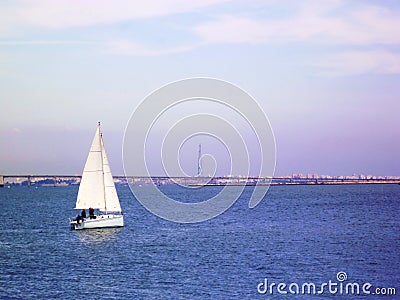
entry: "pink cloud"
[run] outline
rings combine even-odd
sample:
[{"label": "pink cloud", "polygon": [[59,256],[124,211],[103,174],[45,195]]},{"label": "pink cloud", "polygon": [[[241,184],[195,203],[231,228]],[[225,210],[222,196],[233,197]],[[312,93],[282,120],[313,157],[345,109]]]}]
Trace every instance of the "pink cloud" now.
[{"label": "pink cloud", "polygon": [[214,20],[200,24],[194,27],[194,32],[203,40],[210,43],[248,43],[259,44],[271,42],[304,42],[332,44],[369,44],[373,43],[392,44],[400,44],[400,36],[397,32],[400,27],[400,12],[391,11],[387,8],[374,6],[367,6],[347,12],[333,14],[334,8],[339,9],[340,7],[330,6],[331,12],[327,9],[323,9],[319,6],[311,5],[309,1],[304,3],[308,3],[292,16],[279,19],[273,19],[269,20],[246,17],[240,17],[232,15],[218,15]]}]

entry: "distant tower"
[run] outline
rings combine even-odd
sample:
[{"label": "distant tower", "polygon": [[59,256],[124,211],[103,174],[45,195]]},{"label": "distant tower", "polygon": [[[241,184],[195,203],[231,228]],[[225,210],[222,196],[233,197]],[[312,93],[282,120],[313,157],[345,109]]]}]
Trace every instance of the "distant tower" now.
[{"label": "distant tower", "polygon": [[201,161],[200,163],[201,157],[201,144],[199,144],[198,153],[198,163],[197,172],[197,176],[200,176],[201,172]]}]

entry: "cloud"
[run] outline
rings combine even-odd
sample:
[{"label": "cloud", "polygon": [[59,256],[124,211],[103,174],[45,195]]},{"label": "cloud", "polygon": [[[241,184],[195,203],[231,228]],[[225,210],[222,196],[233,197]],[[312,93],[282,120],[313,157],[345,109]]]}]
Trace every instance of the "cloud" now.
[{"label": "cloud", "polygon": [[[400,37],[395,30],[400,27],[400,12],[391,10],[385,7],[366,5],[358,7],[344,7],[344,2],[336,0],[322,2],[314,1],[304,1],[292,12],[280,17],[264,18],[249,16],[242,16],[238,14],[224,14],[215,16],[209,21],[202,21],[190,29],[197,37],[197,41],[185,46],[178,46],[163,50],[154,50],[140,43],[124,40],[116,40],[109,43],[108,49],[113,53],[127,55],[153,55],[175,53],[187,51],[209,44],[244,43],[257,45],[264,44],[283,44],[292,43],[321,45],[351,45],[349,46],[382,44],[389,45],[395,45],[400,43]],[[273,0],[268,5],[278,5]]]},{"label": "cloud", "polygon": [[214,20],[202,23],[194,27],[194,32],[203,40],[210,43],[244,43],[259,44],[275,42],[281,43],[298,42],[332,44],[349,44],[353,45],[374,44],[400,44],[400,36],[397,31],[400,26],[400,11],[393,11],[388,8],[375,6],[366,6],[345,10],[338,1],[331,3],[330,9],[317,6],[312,2],[306,0],[306,4],[293,14],[279,19],[265,19],[227,15],[218,15]]},{"label": "cloud", "polygon": [[93,44],[93,43],[85,41],[73,40],[9,40],[7,41],[0,41],[0,46],[14,46],[35,45],[65,45],[84,44]]},{"label": "cloud", "polygon": [[[310,46],[318,50],[310,64],[324,69],[327,74],[356,74],[364,72],[385,73],[399,73],[399,56],[394,49],[400,44],[400,35],[397,31],[400,26],[400,9],[375,1],[373,5],[362,2],[352,2],[339,0],[321,1],[308,0],[300,1],[282,1],[272,0],[254,3],[238,2],[234,5],[225,5],[226,0],[210,0],[200,1],[170,0],[162,1],[150,0],[145,2],[124,0],[114,1],[97,0],[75,1],[60,0],[56,1],[49,0],[35,1],[21,0],[0,3],[0,33],[2,37],[0,46],[63,45],[69,44],[94,46],[103,53],[117,55],[140,56],[151,56],[166,55],[185,52],[204,46],[216,44],[241,44],[262,45],[282,47],[290,44]],[[119,27],[106,27],[109,25],[151,18],[152,25],[159,30],[146,31],[147,24],[135,23],[135,36],[128,30],[123,30]],[[181,14],[195,13],[198,17],[183,26],[179,26]],[[168,23],[157,23],[158,18],[171,15],[175,17]],[[168,38],[167,44],[160,39],[160,31]],[[253,8],[259,4],[260,11]]]},{"label": "cloud", "polygon": [[[124,55],[150,56],[177,53],[191,50],[198,45],[171,45],[167,48],[156,45],[151,46],[139,39],[133,40],[133,37],[120,36],[121,32],[110,38],[114,31],[100,32],[96,26],[111,25],[135,20],[154,19],[165,16],[194,12],[198,12],[205,8],[222,3],[228,0],[205,0],[201,1],[169,0],[163,1],[153,0],[143,1],[121,0],[114,1],[100,0],[71,1],[67,0],[45,0],[37,1],[21,0],[7,3],[0,3],[0,46],[25,46],[48,45],[94,45],[103,52]],[[75,35],[72,39],[68,36],[65,40],[61,37],[65,36],[65,29],[69,30],[69,35]],[[84,31],[89,27],[93,27],[94,31]],[[79,29],[79,33],[71,30]]]},{"label": "cloud", "polygon": [[178,46],[166,47],[150,47],[146,45],[127,39],[113,39],[106,42],[104,48],[106,53],[121,55],[132,56],[152,56],[165,55],[179,53],[189,51],[198,47],[196,44]]},{"label": "cloud", "polygon": [[400,74],[400,54],[390,52],[383,50],[371,50],[369,51],[350,51],[331,55],[325,58],[318,66],[325,70],[320,74],[330,76],[351,75],[367,73],[382,74]]},{"label": "cloud", "polygon": [[[201,43],[243,43],[258,44],[274,42],[286,43],[291,42],[298,42],[336,44],[400,44],[400,36],[397,32],[400,27],[400,11],[389,7],[379,6],[379,1],[374,5],[337,0],[325,1],[317,1],[307,0],[299,2],[283,1],[269,1],[263,2],[262,8],[267,12],[279,9],[286,10],[290,7],[295,7],[289,12],[275,15],[259,14],[255,10],[246,11],[247,5],[242,3],[243,9],[238,12],[228,10],[229,6],[216,5],[228,1],[224,0],[211,0],[197,1],[175,0],[157,1],[159,0],[137,1],[122,0],[116,1],[96,0],[77,1],[59,0],[55,1],[49,0],[33,1],[21,0],[0,4],[0,32],[3,36],[14,37],[18,33],[23,35],[27,30],[42,29],[58,30],[65,28],[115,24],[134,20],[154,18],[191,12],[198,12],[205,8],[214,7],[214,18],[209,21],[199,20],[197,24],[193,26],[192,31],[199,39]],[[230,13],[218,14],[218,11],[230,11]],[[203,19],[213,17],[203,13]]]},{"label": "cloud", "polygon": [[17,1],[3,3],[0,12],[0,32],[6,33],[14,31],[15,29],[28,27],[61,28],[88,26],[103,24],[109,24],[131,20],[156,17],[193,11],[215,4],[227,1],[225,0],[207,0],[201,1],[169,0],[163,1],[151,0],[143,1],[121,0],[117,1],[99,0],[71,1],[67,0],[47,0],[37,1],[21,0]]},{"label": "cloud", "polygon": [[17,128],[12,128],[11,132],[13,133],[11,134],[20,134],[22,132],[21,129]]},{"label": "cloud", "polygon": [[343,1],[302,1],[295,10],[278,17],[262,18],[258,17],[229,15],[225,14],[215,16],[213,20],[196,25],[193,29],[194,33],[205,43],[211,44],[226,43],[241,43],[282,47],[290,44],[294,48],[304,45],[318,50],[312,58],[301,58],[310,64],[324,70],[321,74],[332,76],[360,74],[366,73],[385,74],[400,74],[400,56],[393,47],[400,45],[400,35],[397,31],[400,27],[400,10],[382,6],[359,3],[351,3]]}]

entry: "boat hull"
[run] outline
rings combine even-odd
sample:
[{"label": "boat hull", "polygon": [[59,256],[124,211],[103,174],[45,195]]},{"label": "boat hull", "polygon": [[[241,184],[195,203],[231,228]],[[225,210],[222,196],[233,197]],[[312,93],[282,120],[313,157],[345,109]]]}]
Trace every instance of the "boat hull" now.
[{"label": "boat hull", "polygon": [[104,215],[97,215],[96,218],[91,219],[89,218],[82,220],[78,223],[77,221],[70,221],[70,225],[72,230],[94,229],[99,228],[108,228],[123,227],[124,225],[123,215],[119,215],[108,214]]}]

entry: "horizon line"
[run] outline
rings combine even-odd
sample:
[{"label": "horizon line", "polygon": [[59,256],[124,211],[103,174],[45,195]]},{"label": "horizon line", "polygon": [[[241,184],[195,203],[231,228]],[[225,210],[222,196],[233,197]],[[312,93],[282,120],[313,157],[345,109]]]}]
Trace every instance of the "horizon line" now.
[{"label": "horizon line", "polygon": [[[290,175],[275,175],[271,176],[255,175],[233,175],[231,174],[219,176],[179,176],[157,175],[114,175],[111,177],[116,178],[134,177],[139,178],[270,178],[274,179],[275,178],[279,179],[284,178],[307,178],[312,179],[333,177],[332,178],[344,177],[348,178],[353,177],[365,177],[365,179],[371,178],[386,178],[390,177],[395,178],[400,178],[400,175],[382,175],[366,174],[338,175],[325,174],[309,173],[305,174],[299,173],[294,173]],[[82,177],[82,174],[39,174],[29,173],[27,174],[0,174],[0,177],[63,177]]]}]

